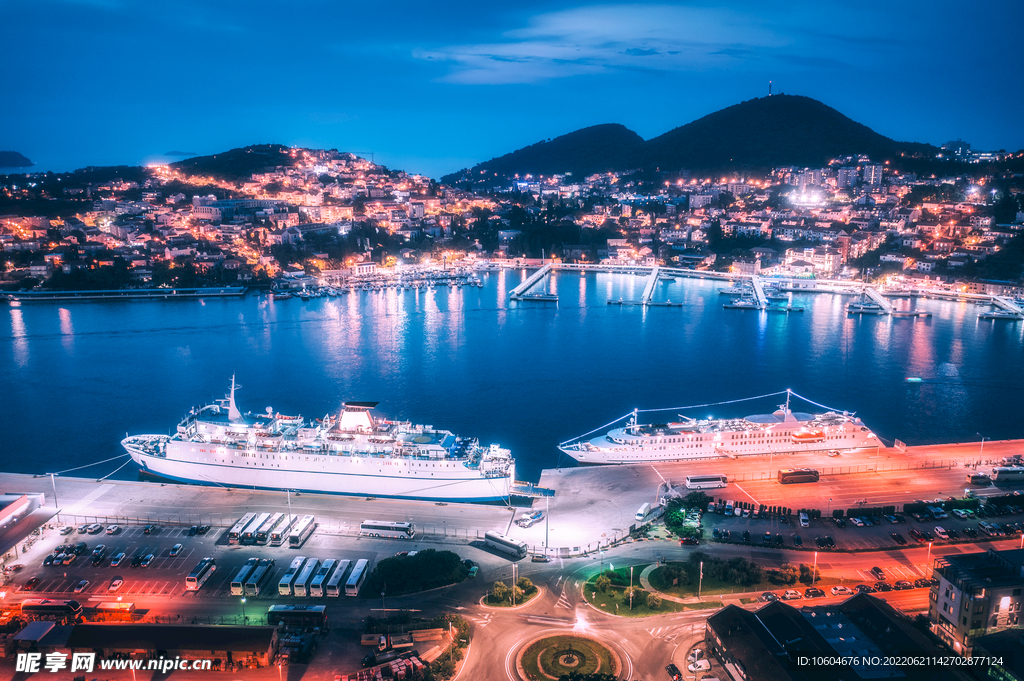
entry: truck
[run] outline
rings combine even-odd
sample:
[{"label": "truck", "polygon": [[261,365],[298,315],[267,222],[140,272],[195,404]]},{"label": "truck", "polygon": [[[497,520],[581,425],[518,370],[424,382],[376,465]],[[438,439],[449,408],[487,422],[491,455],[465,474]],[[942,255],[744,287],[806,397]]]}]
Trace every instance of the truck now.
[{"label": "truck", "polygon": [[636,511],[635,518],[636,522],[644,522],[651,511],[651,504],[646,502]]},{"label": "truck", "polygon": [[933,519],[937,520],[949,518],[944,510],[940,507],[936,506],[927,506],[926,509],[931,515]]}]

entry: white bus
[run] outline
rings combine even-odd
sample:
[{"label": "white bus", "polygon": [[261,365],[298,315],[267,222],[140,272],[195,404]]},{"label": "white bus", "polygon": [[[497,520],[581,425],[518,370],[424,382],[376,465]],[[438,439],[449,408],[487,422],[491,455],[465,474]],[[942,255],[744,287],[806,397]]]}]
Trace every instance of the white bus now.
[{"label": "white bus", "polygon": [[512,539],[496,532],[489,531],[485,533],[484,541],[486,545],[499,551],[513,556],[518,559],[526,556],[528,552],[528,545],[524,542]]},{"label": "white bus", "polygon": [[728,482],[726,474],[706,474],[704,475],[697,475],[687,476],[685,482],[686,489],[698,490],[705,489],[726,487]]},{"label": "white bus", "polygon": [[293,586],[293,592],[296,597],[305,597],[309,596],[309,586],[319,567],[319,559],[310,559],[303,568],[296,580]]},{"label": "white bus", "polygon": [[251,572],[244,586],[245,596],[259,596],[265,586],[272,578],[275,565],[275,559],[261,559],[258,566]]},{"label": "white bus", "polygon": [[1006,483],[1015,483],[1024,481],[1024,467],[1018,467],[997,467],[993,468],[991,479],[995,484]]},{"label": "white bus", "polygon": [[299,548],[308,538],[312,534],[316,527],[315,518],[311,515],[307,515],[300,518],[291,530],[289,536],[289,548]]},{"label": "white bus", "polygon": [[281,546],[287,541],[291,530],[296,520],[296,516],[293,515],[283,514],[277,525],[271,531],[269,537],[269,544],[272,546]]},{"label": "white bus", "polygon": [[306,561],[306,557],[298,557],[293,560],[288,569],[284,574],[279,581],[279,595],[286,596],[292,595],[292,591],[293,583],[304,565]]},{"label": "white bus", "polygon": [[345,585],[345,592],[346,596],[357,597],[360,589],[365,579],[368,563],[368,559],[359,559],[356,563]]},{"label": "white bus", "polygon": [[374,520],[364,520],[360,526],[360,536],[392,538],[403,539],[410,539],[414,537],[416,532],[414,524],[407,522],[397,522]]},{"label": "white bus", "polygon": [[255,543],[261,545],[267,545],[269,541],[271,531],[278,525],[283,518],[284,514],[282,513],[275,513],[268,518],[267,521],[262,524],[256,532]]},{"label": "white bus", "polygon": [[351,560],[340,560],[337,567],[326,584],[326,595],[329,597],[339,597],[341,594],[341,585],[348,577],[349,568],[351,564]]},{"label": "white bus", "polygon": [[250,558],[239,570],[230,582],[230,590],[232,595],[240,596],[244,595],[244,586],[247,579],[250,574],[259,563],[259,558]]},{"label": "white bus", "polygon": [[242,532],[254,518],[256,514],[254,513],[249,513],[245,515],[229,530],[228,537],[229,544],[240,544]]},{"label": "white bus", "polygon": [[309,588],[309,595],[313,597],[322,597],[324,594],[324,586],[337,560],[333,559],[328,559],[323,562],[311,581]]},{"label": "white bus", "polygon": [[241,543],[247,545],[256,544],[257,533],[264,523],[268,521],[270,517],[271,513],[261,513],[256,516],[243,531],[241,537]]},{"label": "white bus", "polygon": [[193,591],[198,591],[216,569],[215,558],[207,557],[202,559],[186,578],[186,590]]}]

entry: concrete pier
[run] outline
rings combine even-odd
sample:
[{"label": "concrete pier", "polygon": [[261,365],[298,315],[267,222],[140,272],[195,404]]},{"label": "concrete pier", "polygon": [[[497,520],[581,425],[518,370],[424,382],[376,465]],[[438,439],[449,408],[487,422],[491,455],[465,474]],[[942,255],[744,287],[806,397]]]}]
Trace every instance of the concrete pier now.
[{"label": "concrete pier", "polygon": [[768,306],[768,300],[764,291],[760,278],[756,275],[751,275],[751,281],[755,298],[759,308],[763,309]]},{"label": "concrete pier", "polygon": [[645,288],[641,298],[641,303],[644,305],[649,305],[659,278],[659,267],[655,266],[648,277]]},{"label": "concrete pier", "polygon": [[873,287],[865,287],[864,294],[874,302],[876,303],[884,310],[885,314],[892,314],[893,310],[892,306],[887,299],[878,292],[878,290]]},{"label": "concrete pier", "polygon": [[547,276],[553,268],[551,263],[545,265],[540,269],[531,275],[521,284],[512,290],[510,294],[510,299],[518,299],[536,284]]},{"label": "concrete pier", "polygon": [[1001,309],[1015,314],[1024,316],[1024,309],[1017,305],[1011,299],[1001,296],[992,296],[992,303]]}]

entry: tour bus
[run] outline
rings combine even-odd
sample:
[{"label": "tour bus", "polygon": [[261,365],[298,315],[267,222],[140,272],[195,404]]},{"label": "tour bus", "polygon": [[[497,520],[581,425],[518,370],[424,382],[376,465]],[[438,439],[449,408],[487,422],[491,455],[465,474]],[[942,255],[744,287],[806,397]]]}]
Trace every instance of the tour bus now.
[{"label": "tour bus", "polygon": [[214,558],[208,557],[202,559],[188,575],[185,580],[186,586],[186,590],[193,591],[198,591],[216,569],[216,562]]},{"label": "tour bus", "polygon": [[347,579],[351,560],[340,560],[337,567],[326,584],[326,595],[329,597],[339,597],[341,594],[341,584]]},{"label": "tour bus", "polygon": [[314,576],[310,584],[309,591],[309,595],[313,597],[324,597],[324,587],[334,566],[337,561],[334,559],[327,559],[322,564]]},{"label": "tour bus", "polygon": [[270,626],[277,626],[282,623],[286,626],[301,628],[318,627],[322,630],[328,629],[328,622],[326,614],[326,606],[321,605],[289,604],[271,605],[267,613],[267,621]]},{"label": "tour bus", "polygon": [[275,527],[271,531],[269,537],[269,544],[272,546],[281,546],[288,540],[291,530],[296,520],[296,516],[287,514],[284,514]]},{"label": "tour bus", "polygon": [[410,539],[414,537],[416,532],[414,524],[407,522],[396,522],[376,520],[364,520],[360,526],[360,536],[392,538],[405,539]]},{"label": "tour bus", "polygon": [[262,524],[256,532],[255,543],[259,545],[267,545],[269,541],[271,531],[273,530],[282,519],[284,515],[283,513],[275,513],[268,518],[267,521]]},{"label": "tour bus", "polygon": [[496,532],[490,531],[485,533],[484,539],[485,545],[499,551],[513,556],[517,559],[524,558],[528,552],[528,545],[524,542],[512,539]]},{"label": "tour bus", "polygon": [[244,588],[246,581],[249,576],[259,563],[259,559],[254,557],[249,559],[238,571],[231,581],[230,586],[231,595],[241,596],[245,595]]},{"label": "tour bus", "polygon": [[241,540],[242,532],[254,518],[256,514],[254,513],[249,513],[245,515],[229,530],[228,537],[229,544],[239,544]]},{"label": "tour bus", "polygon": [[345,592],[346,596],[354,597],[358,596],[361,587],[365,579],[368,563],[368,559],[359,559],[356,563],[345,585]]},{"label": "tour bus", "polygon": [[698,490],[705,489],[726,487],[728,482],[726,474],[706,474],[704,475],[697,475],[687,476],[685,480],[685,485],[687,489],[691,489]]},{"label": "tour bus", "polygon": [[986,486],[992,484],[992,478],[987,474],[979,472],[969,472],[966,477],[966,482],[969,484]]},{"label": "tour bus", "polygon": [[819,471],[815,469],[805,469],[780,469],[778,472],[778,481],[782,484],[810,482],[819,482]]},{"label": "tour bus", "polygon": [[319,560],[314,558],[308,561],[296,579],[293,586],[293,594],[298,597],[305,597],[309,596],[309,586],[319,567]]},{"label": "tour bus", "polygon": [[305,515],[299,519],[290,532],[289,537],[289,548],[299,548],[311,535],[315,529],[316,525],[314,516],[310,515]]},{"label": "tour bus", "polygon": [[244,586],[246,596],[258,596],[266,586],[271,579],[273,575],[275,564],[275,559],[261,559],[258,566],[252,571]]},{"label": "tour bus", "polygon": [[271,513],[261,513],[256,516],[243,531],[241,537],[241,543],[247,545],[252,545],[257,543],[256,537],[258,532],[262,525],[268,521],[270,517]]},{"label": "tour bus", "polygon": [[306,557],[297,557],[291,563],[288,569],[284,574],[279,581],[279,595],[286,596],[292,595],[292,588],[295,580],[304,565],[306,561]]},{"label": "tour bus", "polygon": [[82,607],[79,602],[72,600],[34,599],[28,599],[21,602],[21,609],[22,613],[44,619],[74,619],[82,614]]},{"label": "tour bus", "polygon": [[1017,483],[1024,481],[1024,467],[994,467],[991,478],[994,484]]}]

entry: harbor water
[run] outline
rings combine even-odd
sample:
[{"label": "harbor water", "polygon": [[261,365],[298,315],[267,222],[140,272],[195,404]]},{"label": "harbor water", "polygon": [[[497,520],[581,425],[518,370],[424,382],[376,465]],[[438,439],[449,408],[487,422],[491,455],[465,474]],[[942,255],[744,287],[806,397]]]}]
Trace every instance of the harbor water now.
[{"label": "harbor water", "polygon": [[[509,301],[509,292],[530,274],[523,270],[478,272],[482,287],[360,291],[332,297],[271,301],[268,296],[157,301],[34,302],[0,308],[0,384],[4,387],[0,460],[4,471],[38,473],[64,470],[122,454],[119,443],[126,433],[167,433],[190,407],[224,396],[233,373],[242,387],[236,396],[243,411],[273,410],[313,418],[338,411],[343,401],[379,401],[378,415],[432,425],[512,449],[520,479],[538,480],[541,469],[572,464],[555,446],[633,410],[720,402],[789,389],[827,406],[856,412],[883,440],[920,444],[1024,437],[1024,321],[978,319],[985,308],[969,303],[921,299],[896,301],[897,307],[931,312],[930,318],[847,315],[848,295],[793,293],[792,302],[806,311],[786,314],[722,308],[729,298],[718,293],[728,282],[692,279],[657,282],[651,301],[680,304],[658,307],[607,305],[608,301],[639,301],[646,277],[624,274],[555,272],[531,291],[557,293],[558,301]],[[694,408],[682,413],[691,417],[728,417],[773,411],[778,400]],[[110,473],[121,460],[73,473],[97,477]],[[131,464],[114,477],[135,478]]]}]

